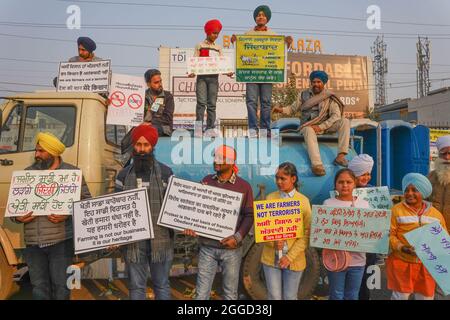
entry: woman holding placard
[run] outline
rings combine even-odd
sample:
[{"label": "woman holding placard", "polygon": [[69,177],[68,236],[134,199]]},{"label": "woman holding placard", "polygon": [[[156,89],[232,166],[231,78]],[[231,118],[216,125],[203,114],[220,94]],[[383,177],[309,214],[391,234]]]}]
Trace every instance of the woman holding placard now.
[{"label": "woman holding placard", "polygon": [[432,186],[427,177],[417,173],[410,173],[405,175],[402,181],[402,187],[405,200],[392,208],[390,239],[390,243],[391,253],[386,261],[387,283],[388,289],[393,291],[391,300],[408,300],[410,295],[414,294],[416,300],[433,300],[436,284],[430,273],[426,269],[416,254],[415,248],[411,246],[405,238],[405,234],[426,224],[439,221],[443,228],[446,229],[445,221],[441,213],[428,202],[423,200],[432,194]]},{"label": "woman holding placard", "polygon": [[297,300],[299,286],[303,271],[306,267],[306,261],[305,252],[308,245],[311,221],[311,207],[308,198],[298,191],[298,178],[296,166],[291,163],[285,162],[278,167],[275,177],[278,190],[268,195],[266,200],[287,199],[295,199],[299,201],[302,218],[299,226],[302,231],[302,235],[300,238],[269,242],[265,243],[261,259],[267,286],[269,300]]},{"label": "woman holding placard", "polygon": [[[322,249],[323,263],[328,271],[329,289],[329,300],[358,300],[359,292],[364,272],[366,261],[366,253],[352,252],[339,250]],[[326,206],[337,207],[346,207],[369,208],[369,203],[361,198],[353,197],[353,191],[356,187],[357,180],[355,174],[349,168],[344,168],[337,172],[334,183],[337,193],[336,197],[325,200],[323,204]]]}]

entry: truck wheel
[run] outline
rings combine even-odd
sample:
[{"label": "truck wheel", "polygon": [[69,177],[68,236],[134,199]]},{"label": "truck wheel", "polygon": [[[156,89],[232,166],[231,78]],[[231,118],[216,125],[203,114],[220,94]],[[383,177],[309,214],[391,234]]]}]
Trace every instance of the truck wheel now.
[{"label": "truck wheel", "polygon": [[6,256],[1,248],[0,249],[0,300],[3,300],[8,298],[12,291],[13,287],[13,279],[14,267],[10,266],[7,260]]},{"label": "truck wheel", "polygon": [[[248,295],[255,300],[263,300],[267,299],[267,291],[261,262],[260,262],[262,251],[264,244],[261,243],[253,245],[244,259],[242,271],[243,284]],[[299,286],[298,299],[310,299],[318,283],[320,274],[320,260],[316,250],[313,248],[307,248],[306,255],[307,265],[302,276],[301,282]]]}]

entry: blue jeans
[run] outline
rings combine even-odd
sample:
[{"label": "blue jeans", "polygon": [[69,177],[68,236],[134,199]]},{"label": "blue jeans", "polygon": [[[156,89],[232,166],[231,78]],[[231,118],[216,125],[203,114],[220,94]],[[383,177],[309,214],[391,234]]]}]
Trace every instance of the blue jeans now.
[{"label": "blue jeans", "polygon": [[67,268],[72,264],[74,253],[73,240],[69,239],[50,246],[41,248],[37,245],[33,246],[27,246],[24,252],[24,257],[28,266],[32,289],[32,295],[34,300],[48,300],[52,299],[59,300],[70,300],[70,290],[67,285],[67,277],[68,279]]},{"label": "blue jeans", "polygon": [[263,129],[270,130],[270,125],[272,90],[272,84],[258,83],[246,83],[246,102],[248,114],[248,124],[249,130],[252,129],[256,130],[258,127],[257,111],[258,97],[260,101],[260,128]]},{"label": "blue jeans", "polygon": [[221,249],[204,246],[200,246],[200,249],[198,261],[198,270],[196,290],[197,293],[196,300],[209,300],[212,286],[218,265],[221,265],[222,271],[223,297],[226,300],[238,300],[239,271],[242,258],[242,247],[235,249]]},{"label": "blue jeans", "polygon": [[130,300],[146,300],[147,278],[148,280],[149,268],[156,300],[171,300],[171,295],[169,277],[172,264],[172,259],[166,260],[159,262],[151,262],[151,253],[149,241],[141,241],[139,244],[139,263],[133,263],[125,259],[128,272],[128,287]]},{"label": "blue jeans", "polygon": [[218,75],[201,75],[197,76],[196,87],[196,97],[197,101],[196,110],[196,121],[199,121],[203,124],[205,109],[207,110],[206,130],[211,129],[215,127],[216,115],[216,105],[218,94]]},{"label": "blue jeans", "polygon": [[263,268],[268,292],[268,300],[297,300],[298,296],[298,291],[300,282],[303,272],[301,271],[294,271],[287,269],[283,269],[277,268],[263,264]]},{"label": "blue jeans", "polygon": [[330,293],[329,300],[358,300],[359,296],[359,291],[364,273],[365,266],[357,266],[353,267],[348,267],[345,271],[339,272],[332,272],[328,271],[329,287]]}]

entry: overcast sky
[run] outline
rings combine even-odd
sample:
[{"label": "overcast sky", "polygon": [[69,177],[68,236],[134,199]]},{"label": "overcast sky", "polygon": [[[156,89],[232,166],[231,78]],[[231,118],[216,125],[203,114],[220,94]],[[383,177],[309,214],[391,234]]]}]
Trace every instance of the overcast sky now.
[{"label": "overcast sky", "polygon": [[[370,48],[378,34],[385,34],[389,62],[388,87],[388,101],[406,97],[416,97],[416,49],[417,35],[429,36],[432,46],[432,66],[431,70],[432,90],[450,84],[450,62],[448,58],[450,50],[450,0],[379,0],[375,1],[357,0],[331,0],[313,1],[293,0],[259,1],[250,0],[206,1],[192,0],[188,1],[170,0],[164,1],[122,0],[75,1],[55,0],[0,0],[0,39],[1,43],[0,62],[0,95],[5,95],[12,90],[21,91],[45,89],[56,75],[59,61],[64,61],[77,54],[76,40],[79,35],[92,37],[97,43],[96,55],[111,59],[114,71],[134,75],[142,75],[148,67],[158,67],[158,46],[191,47],[204,37],[203,25],[206,20],[220,18],[224,27],[222,34],[240,33],[254,25],[252,13],[258,4],[268,4],[273,12],[269,25],[278,33],[300,38],[310,38],[322,40],[323,53],[335,54],[371,55]],[[375,4],[381,8],[381,30],[369,30],[366,25],[367,7]],[[81,30],[69,30],[65,24],[69,14],[65,12],[70,5],[77,5],[81,11]]]}]

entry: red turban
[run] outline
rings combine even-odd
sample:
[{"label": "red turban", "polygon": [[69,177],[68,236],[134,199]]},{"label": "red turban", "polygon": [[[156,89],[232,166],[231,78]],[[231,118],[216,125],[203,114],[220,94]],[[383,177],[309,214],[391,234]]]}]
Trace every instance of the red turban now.
[{"label": "red turban", "polygon": [[215,32],[220,32],[222,29],[222,25],[220,21],[218,20],[211,20],[205,23],[204,30],[207,35],[209,35]]},{"label": "red turban", "polygon": [[235,165],[235,161],[237,157],[235,149],[231,147],[226,145],[223,145],[218,147],[215,151],[215,162],[216,162],[220,164],[229,164],[233,163],[233,170],[237,175],[238,171],[238,168],[236,164]]},{"label": "red turban", "polygon": [[142,137],[144,137],[152,146],[153,147],[157,144],[158,138],[158,132],[156,128],[150,125],[146,124],[141,124],[133,129],[132,134],[132,144],[135,145],[138,140]]}]

